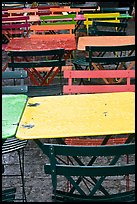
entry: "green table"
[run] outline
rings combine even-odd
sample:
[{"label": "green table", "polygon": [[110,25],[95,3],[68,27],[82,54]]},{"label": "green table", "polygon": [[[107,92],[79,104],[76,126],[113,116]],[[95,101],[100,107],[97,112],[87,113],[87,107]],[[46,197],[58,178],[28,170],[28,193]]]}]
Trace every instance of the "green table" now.
[{"label": "green table", "polygon": [[3,141],[8,138],[14,136],[15,136],[19,122],[21,118],[23,112],[27,101],[27,96],[25,95],[20,94],[18,95],[2,95],[2,139]]}]

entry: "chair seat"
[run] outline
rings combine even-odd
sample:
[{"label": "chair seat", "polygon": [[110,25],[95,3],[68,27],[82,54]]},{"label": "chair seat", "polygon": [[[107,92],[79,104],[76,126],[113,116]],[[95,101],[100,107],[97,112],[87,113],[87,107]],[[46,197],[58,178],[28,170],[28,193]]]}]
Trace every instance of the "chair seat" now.
[{"label": "chair seat", "polygon": [[13,152],[13,151],[21,149],[25,147],[27,143],[27,140],[20,140],[14,137],[13,137],[6,139],[7,140],[3,143],[2,148],[2,154]]},{"label": "chair seat", "polygon": [[94,196],[92,197],[88,196],[84,196],[83,194],[83,196],[76,194],[72,194],[65,192],[57,190],[56,192],[56,196],[52,196],[52,199],[58,201],[63,201],[63,202],[67,201],[72,202],[72,201],[76,202],[80,201],[91,202],[122,202],[120,201],[125,202],[131,202],[135,201],[135,190],[115,194],[106,196],[107,195],[103,196]]},{"label": "chair seat", "polygon": [[2,202],[13,202],[15,198],[16,188],[7,188],[9,189],[2,190]]}]

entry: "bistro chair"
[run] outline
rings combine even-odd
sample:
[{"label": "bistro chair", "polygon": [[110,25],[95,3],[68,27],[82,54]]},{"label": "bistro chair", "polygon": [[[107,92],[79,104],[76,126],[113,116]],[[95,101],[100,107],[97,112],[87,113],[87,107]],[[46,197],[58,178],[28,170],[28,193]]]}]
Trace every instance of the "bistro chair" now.
[{"label": "bistro chair", "polygon": [[130,7],[101,7],[100,10],[102,13],[113,13],[111,12],[115,13],[113,12],[119,12],[120,14],[121,15],[117,18],[122,22],[128,22],[129,19],[133,18],[133,16],[131,16]]},{"label": "bistro chair", "polygon": [[29,18],[29,16],[14,16],[12,17],[3,17],[2,20],[2,34],[4,34],[9,41],[16,36],[17,37],[27,37],[28,35],[28,33],[30,25],[28,22]]},{"label": "bistro chair", "polygon": [[[44,164],[44,170],[46,174],[50,174],[51,176],[53,190],[52,197],[53,201],[58,202],[135,202],[135,191],[134,187],[129,191],[124,190],[120,183],[123,179],[125,175],[135,175],[135,164],[134,160],[135,152],[135,143],[129,143],[127,144],[112,145],[96,146],[76,146],[70,145],[44,144],[43,149],[49,158],[49,163]],[[65,180],[69,181],[71,185],[68,192],[63,189]],[[125,154],[132,158],[128,164],[125,161]],[[118,190],[117,183],[119,181],[119,188]],[[59,179],[60,178],[62,182],[60,184]]]},{"label": "bistro chair", "polygon": [[14,202],[15,198],[16,190],[16,188],[7,188],[9,189],[2,190],[2,202]]},{"label": "bistro chair", "polygon": [[[78,58],[80,57],[78,57],[72,61],[74,65],[76,70],[111,70],[109,69],[116,70],[124,70],[122,69],[128,70],[133,69],[133,68],[135,64],[135,45],[124,45],[120,46],[112,46],[114,47],[108,46],[86,46],[86,50],[87,54],[86,57]],[[106,79],[104,75],[103,81],[107,84],[121,83],[123,78],[114,79],[114,80],[107,78]],[[80,82],[80,83],[84,83],[83,78]]]},{"label": "bistro chair", "polygon": [[28,37],[29,30],[30,24],[28,22],[29,16],[14,16],[12,17],[2,17],[2,50],[5,50],[7,46],[7,44],[12,38],[17,37]]},{"label": "bistro chair", "polygon": [[72,24],[76,25],[76,21],[75,20],[76,14],[69,14],[65,15],[58,14],[54,15],[40,16],[41,24],[42,25],[47,25],[45,24],[50,25],[57,25],[68,24]]},{"label": "bistro chair", "polygon": [[[9,68],[12,68],[12,70],[17,69],[23,69],[27,71],[28,73],[29,78],[30,78],[32,83],[37,86],[47,86],[52,83],[53,80],[58,73],[59,73],[60,79],[60,86],[62,90],[62,76],[61,72],[62,66],[66,65],[65,64],[65,60],[63,59],[64,53],[64,49],[58,49],[54,50],[49,50],[29,51],[10,51],[7,55],[11,58],[11,62],[8,63]],[[18,57],[20,58],[20,62],[18,62],[16,61],[16,57]]]},{"label": "bistro chair", "polygon": [[84,16],[86,20],[84,22],[85,27],[86,25],[87,32],[87,36],[89,31],[89,26],[92,25],[93,21],[93,20],[107,22],[115,22],[119,23],[121,21],[117,18],[120,16],[120,13],[118,12],[114,13],[98,13],[88,14],[84,14]]},{"label": "bistro chair", "polygon": [[118,36],[116,35],[121,36],[126,35],[127,22],[123,23],[109,22],[93,21],[93,23],[91,27],[89,25],[89,35],[98,36]]},{"label": "bistro chair", "polygon": [[[12,137],[7,139],[3,142],[2,147],[2,155],[11,154],[9,153],[17,152],[18,154],[19,168],[20,174],[6,174],[2,176],[4,177],[11,177],[9,176],[21,177],[22,187],[22,198],[17,200],[27,201],[26,197],[24,179],[24,149],[27,143],[27,140],[19,140],[14,136]],[[2,90],[2,94],[26,94],[28,90],[28,87],[25,85],[16,84],[15,85],[14,80],[24,80],[28,76],[26,71],[24,70],[20,70],[22,71],[8,71],[2,72],[2,80],[9,80],[7,79],[13,80],[13,84],[11,81],[10,83],[11,85],[4,84],[4,81],[3,83]],[[15,189],[11,189],[3,191],[2,196],[2,200],[6,202],[7,201],[9,201],[9,199],[13,199],[15,197],[14,192],[15,194]],[[6,167],[4,167],[8,164],[6,162],[3,166],[3,174]]]}]

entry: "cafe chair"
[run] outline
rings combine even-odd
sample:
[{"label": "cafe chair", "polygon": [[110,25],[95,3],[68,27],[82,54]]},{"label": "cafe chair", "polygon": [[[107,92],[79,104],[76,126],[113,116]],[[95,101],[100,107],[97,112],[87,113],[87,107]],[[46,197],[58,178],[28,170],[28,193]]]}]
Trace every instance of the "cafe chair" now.
[{"label": "cafe chair", "polygon": [[121,36],[126,35],[127,22],[123,23],[109,22],[93,21],[91,28],[89,25],[89,35],[98,36],[118,36],[116,35]]},{"label": "cafe chair", "polygon": [[[134,160],[135,152],[135,143],[127,143],[127,144],[96,146],[79,146],[52,144],[44,144],[43,148],[45,152],[49,158],[49,163],[44,164],[44,169],[45,173],[51,175],[52,184],[53,190],[52,194],[52,198],[54,202],[135,202],[135,191],[134,186],[130,191],[126,191],[123,186],[123,180],[126,175],[132,175],[134,180],[135,170],[135,164]],[[64,191],[64,181],[67,180],[70,182],[70,187],[69,191]],[[128,154],[132,158],[128,164],[127,164],[124,156]],[[118,188],[117,183],[120,183]]]},{"label": "cafe chair", "polygon": [[129,19],[133,18],[133,16],[131,16],[131,11],[130,7],[101,7],[100,10],[102,13],[107,13],[111,12],[109,13],[119,12],[120,14],[121,15],[117,18],[120,19],[121,22],[128,22]]},{"label": "cafe chair", "polygon": [[[11,175],[5,174],[1,175],[4,177],[11,177],[9,176],[21,177],[22,187],[22,198],[18,200],[27,201],[26,196],[25,190],[24,175],[24,149],[27,143],[27,140],[19,140],[14,136],[12,137],[7,139],[3,142],[2,147],[2,155],[11,154],[9,153],[17,152],[18,155],[19,167],[20,174],[15,174]],[[7,79],[13,80],[13,82],[10,82],[11,85],[4,84],[4,82],[3,81],[2,90],[2,94],[26,94],[28,90],[28,89],[27,85],[22,85],[14,83],[14,79],[15,80],[24,80],[28,75],[26,71],[24,70],[20,70],[22,71],[8,71],[2,72],[2,80],[9,80]],[[7,163],[4,163],[3,166],[3,174],[6,167]],[[6,191],[7,193],[11,191]],[[11,192],[13,192],[12,190]]]},{"label": "cafe chair", "polygon": [[28,37],[28,35],[30,24],[28,23],[29,17],[30,16],[14,16],[12,17],[2,17],[2,33],[7,39],[9,42],[12,38],[17,37]]},{"label": "cafe chair", "polygon": [[[65,66],[65,60],[63,59],[64,55],[64,49],[57,49],[53,50],[48,50],[40,51],[42,50],[36,51],[12,51],[8,52],[8,55],[11,59],[7,66],[13,70],[18,69],[22,69],[26,70],[31,81],[35,86],[47,86],[52,83],[52,82],[57,74],[59,74],[60,80],[60,86],[62,91],[62,75],[61,70],[62,72],[62,66]],[[16,61],[16,57],[18,57],[20,58],[20,62],[18,61]]]},{"label": "cafe chair", "polygon": [[15,186],[14,188],[10,188],[3,190],[2,191],[2,202],[14,202],[15,198],[16,190]]},{"label": "cafe chair", "polygon": [[110,22],[115,22],[119,23],[121,21],[117,18],[121,15],[120,14],[119,12],[116,12],[112,13],[97,13],[89,14],[91,13],[87,14],[84,14],[85,19],[84,24],[86,26],[87,32],[87,36],[89,31],[89,26],[91,26],[93,22],[93,20],[99,21]]},{"label": "cafe chair", "polygon": [[[134,92],[135,90],[135,83],[134,85],[132,81],[131,83],[131,79],[135,79],[135,70],[73,70],[69,71],[64,71],[64,78],[68,78],[68,84],[63,85],[63,94],[78,94],[89,93],[93,94],[98,93],[104,93],[111,92],[109,93],[116,92],[130,92],[128,91]],[[77,145],[81,146],[86,145],[92,146],[99,145],[110,145],[126,143],[127,138],[127,134],[120,137],[116,135],[109,137],[108,141],[102,138],[75,138],[68,137],[64,139],[65,144],[70,145]],[[121,75],[124,80],[126,80],[126,84],[118,84],[114,85],[110,84],[96,84],[92,83],[88,84],[79,84],[75,82],[81,78],[83,79],[88,78],[92,80],[98,79],[102,79],[105,75],[108,78],[112,78],[112,79],[121,77]],[[129,177],[127,177],[127,182],[126,187],[127,185],[127,190],[129,190]],[[128,162],[128,154],[127,156],[127,164]]]},{"label": "cafe chair", "polygon": [[[123,45],[121,46],[86,46],[86,56],[82,58],[80,58],[78,57],[73,60],[73,64],[74,64],[76,70],[111,70],[109,69],[116,70],[129,70],[134,68],[135,62],[135,45]],[[105,84],[114,84],[121,83],[123,79],[123,78],[114,79],[114,80],[107,78],[104,76],[103,80]],[[85,82],[82,78],[80,82],[81,83],[85,83]]]}]

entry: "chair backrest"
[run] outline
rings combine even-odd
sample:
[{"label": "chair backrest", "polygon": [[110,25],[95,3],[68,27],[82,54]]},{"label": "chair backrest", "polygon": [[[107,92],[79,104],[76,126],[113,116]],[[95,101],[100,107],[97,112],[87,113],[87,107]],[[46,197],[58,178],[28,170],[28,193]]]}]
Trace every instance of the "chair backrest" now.
[{"label": "chair backrest", "polygon": [[[28,86],[26,85],[21,85],[21,80],[23,80],[28,77],[28,75],[26,71],[24,70],[20,70],[22,71],[8,71],[2,72],[2,79],[5,80],[6,80],[5,85],[3,83],[2,90],[2,94],[21,94],[21,93],[23,94],[28,92]],[[19,80],[20,82],[20,84],[19,85],[15,83],[15,80]],[[8,81],[8,80],[10,80],[9,84]],[[13,82],[10,81],[13,80]],[[10,85],[7,85],[8,84]]]},{"label": "chair backrest", "polygon": [[47,24],[50,25],[54,25],[69,24],[74,24],[75,26],[76,22],[75,20],[76,14],[69,14],[67,15],[54,15],[40,16],[41,24],[43,25]]},{"label": "chair backrest", "polygon": [[94,21],[93,19],[93,23],[91,27],[89,25],[89,35],[105,36],[107,35],[108,36],[113,36],[118,35],[118,36],[122,35],[126,35],[127,22],[119,23],[112,22],[108,22]]},{"label": "chair backrest", "polygon": [[78,14],[80,12],[80,8],[70,8],[70,6],[65,6],[67,7],[54,8],[50,8],[50,10],[53,16],[54,13],[54,15],[57,14],[62,14],[64,12],[73,13],[71,12]]},{"label": "chair backrest", "polygon": [[2,202],[14,202],[15,198],[16,190],[16,188],[7,188],[9,189],[2,190]]},{"label": "chair backrest", "polygon": [[[134,92],[135,90],[135,84],[131,84],[131,79],[134,78],[135,78],[135,70],[94,70],[96,71],[90,70],[65,70],[64,73],[64,78],[68,78],[68,84],[65,84],[63,87],[63,93],[66,94],[86,93],[98,93],[117,92]],[[84,78],[89,79],[118,79],[126,79],[126,83],[124,84],[82,84],[78,84],[74,83],[74,78],[76,82],[76,80],[81,78],[84,79]]]},{"label": "chair backrest", "polygon": [[86,20],[84,21],[84,25],[86,25],[87,33],[88,34],[89,25],[92,25],[93,21],[93,20],[97,20],[107,22],[115,22],[119,23],[121,21],[117,19],[119,18],[118,17],[120,16],[120,13],[118,12],[114,13],[100,13],[88,14],[84,14],[84,16]]},{"label": "chair backrest", "polygon": [[7,10],[12,9],[16,9],[17,7],[17,9],[21,8],[25,8],[26,2],[25,1],[23,2],[13,2],[7,1],[9,2],[3,2],[2,0],[2,10],[4,8],[5,9],[9,9]]},{"label": "chair backrest", "polygon": [[[12,51],[8,52],[8,56],[11,58],[11,62],[8,63],[8,67],[13,69],[14,70],[16,68],[26,68],[41,67],[50,67],[54,66],[58,67],[66,65],[65,64],[65,60],[63,59],[64,53],[64,49],[54,49],[56,50],[51,50],[27,51]],[[16,59],[16,57],[18,57],[22,58],[21,62],[17,62]]]},{"label": "chair backrest", "polygon": [[29,18],[29,16],[18,16],[14,17],[3,17],[2,20],[2,32],[7,38],[9,40],[15,36],[16,35],[18,35],[22,37],[28,36],[28,33],[30,25],[28,22]]},{"label": "chair backrest", "polygon": [[[105,65],[115,65],[119,63],[123,63],[135,61],[135,45],[123,45],[119,46],[86,46],[86,51],[90,52],[89,53],[89,55],[86,60],[88,63],[89,61],[89,69],[93,69],[92,68],[93,63],[101,63]],[[98,51],[99,55],[95,55]],[[117,67],[115,67],[115,69],[120,69]],[[102,56],[101,53],[104,53]],[[130,67],[129,69],[131,69]],[[101,70],[101,67],[100,68]]]},{"label": "chair backrest", "polygon": [[[135,199],[135,190],[121,193],[117,190],[116,181],[123,178],[118,176],[123,176],[131,174],[135,174],[135,163],[134,159],[135,153],[135,143],[129,143],[127,144],[114,145],[86,146],[74,146],[68,145],[48,144],[44,144],[43,148],[45,153],[49,158],[49,163],[44,164],[44,170],[46,174],[50,174],[51,176],[54,196],[53,197],[55,201],[103,201],[130,201]],[[61,183],[59,186],[58,177],[63,175],[70,183],[70,188],[67,193],[63,191],[64,187],[64,181],[61,189]],[[127,165],[125,158],[127,154],[128,156],[133,158]],[[109,186],[106,182],[112,183]],[[111,191],[111,187],[116,190]],[[95,194],[99,192],[101,194]]]},{"label": "chair backrest", "polygon": [[[88,56],[86,58],[88,70],[79,70],[65,71],[64,74],[64,78],[68,78],[68,84],[63,86],[63,92],[71,94],[72,93],[86,93],[107,92],[129,91],[135,91],[135,84],[132,84],[131,79],[136,77],[135,76],[135,72],[134,68],[135,62],[135,45],[127,45],[123,46],[86,46],[86,51],[88,52]],[[89,83],[83,84],[79,84],[73,83],[78,79],[84,79],[82,78],[91,79],[100,79],[104,81],[105,85],[96,80],[96,83],[91,80],[91,82]]]},{"label": "chair backrest", "polygon": [[55,33],[62,34],[67,33],[72,34],[74,29],[75,29],[75,25],[73,24],[69,24],[55,25],[51,25],[45,24],[47,25],[32,25],[31,24],[30,29],[33,33],[31,34],[36,34],[40,33],[43,34],[41,33],[46,34],[47,32],[47,34],[51,33],[49,34],[57,34]]},{"label": "chair backrest", "polygon": [[101,6],[100,11],[104,13],[110,13],[108,12],[112,13],[116,12],[129,14],[130,8],[128,7],[112,7],[114,8],[110,7],[102,7]]},{"label": "chair backrest", "polygon": [[38,8],[33,8],[35,9],[31,8],[26,8],[24,9],[19,9],[11,10],[13,9],[9,10],[8,9],[8,14],[11,16],[19,14],[23,14],[22,15],[26,13],[29,14],[27,13],[31,14],[29,13],[36,15],[37,11],[38,13]]}]

